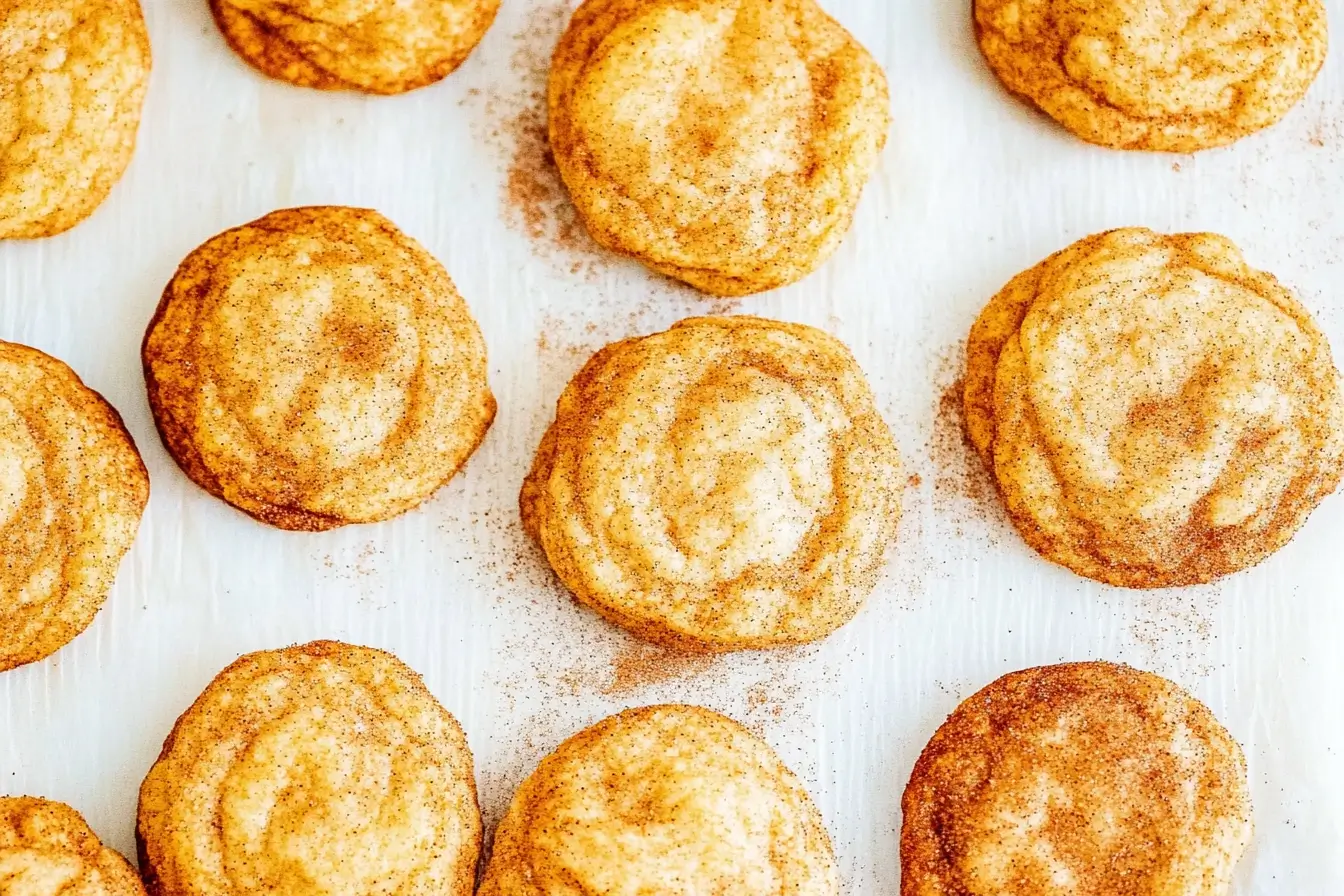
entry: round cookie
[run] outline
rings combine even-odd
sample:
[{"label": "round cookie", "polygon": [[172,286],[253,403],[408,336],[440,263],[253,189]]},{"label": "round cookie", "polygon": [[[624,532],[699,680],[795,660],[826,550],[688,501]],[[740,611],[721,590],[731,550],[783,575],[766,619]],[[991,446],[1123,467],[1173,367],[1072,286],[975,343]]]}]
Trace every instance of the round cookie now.
[{"label": "round cookie", "polygon": [[1225,145],[1276,123],[1302,98],[1321,68],[1328,48],[1326,12],[1321,0],[1237,0],[1215,3],[1186,0],[1139,4],[1126,0],[974,0],[977,34],[984,57],[1004,85],[1086,141],[1118,149],[1189,152]]},{"label": "round cookie", "polygon": [[318,643],[245,655],[221,672],[177,722],[141,788],[137,824],[140,865],[151,896],[239,896],[280,892],[291,896],[364,896],[373,892],[407,896],[472,896],[482,834],[471,754],[460,726],[423,685],[420,677],[389,653],[333,642]]},{"label": "round cookie", "polygon": [[1234,867],[1252,838],[1252,822],[1246,765],[1240,748],[1207,708],[1162,677],[1114,664],[1089,662],[1035,668],[1003,676],[961,704],[923,749],[904,794],[901,848],[901,896],[1167,896],[1174,893],[1222,896],[1229,892]]},{"label": "round cookie", "polygon": [[43,893],[64,896],[145,896],[145,890],[137,873],[121,855],[103,845],[81,816],[72,808],[62,803],[31,797],[0,797],[0,891],[15,896],[38,896]]},{"label": "round cookie", "polygon": [[986,307],[970,333],[965,396],[969,436],[991,468],[1011,517],[1026,540],[1047,558],[1098,581],[1139,589],[1200,584],[1256,564],[1287,543],[1319,502],[1335,488],[1344,469],[1344,403],[1328,343],[1307,312],[1274,277],[1250,268],[1230,240],[1211,234],[1165,235],[1129,228],[1088,237],[1013,279]]},{"label": "round cookie", "polygon": [[211,11],[228,43],[246,61],[266,75],[300,86],[328,90],[355,90],[373,94],[399,94],[437,82],[458,68],[480,41],[496,16],[500,0],[210,0]]},{"label": "round cookie", "polygon": [[885,142],[889,121],[886,75],[865,49],[810,0],[586,0],[574,15],[555,52],[548,89],[550,140],[559,171],[587,228],[598,243],[714,295],[739,296],[789,284],[809,274],[833,252],[849,228],[858,198]]},{"label": "round cookie", "polygon": [[390,518],[417,506],[457,473],[483,439],[497,408],[487,382],[485,346],[477,325],[442,265],[377,212],[337,206],[281,210],[213,238],[189,255],[166,288],[143,343],[143,360],[151,407],[166,448],[190,478],[206,490],[260,520],[285,529],[314,531]]},{"label": "round cookie", "polygon": [[105,601],[121,561],[135,539],[149,493],[148,473],[119,415],[97,393],[86,387],[69,367],[33,348],[0,341],[0,559],[0,672],[46,658],[85,630]]},{"label": "round cookie", "polygon": [[0,0],[0,238],[41,238],[61,233],[85,219],[104,201],[128,165],[133,155],[151,64],[149,39],[138,0]]},{"label": "round cookie", "polygon": [[804,788],[767,745],[737,723],[708,709],[670,705],[629,710],[588,728],[561,744],[519,788],[497,831],[479,896],[570,896],[575,893],[600,893],[618,896],[695,893],[747,896],[834,896],[839,892],[837,867],[822,819]]},{"label": "round cookie", "polygon": [[686,649],[723,651],[795,644],[822,638],[851,619],[873,588],[887,549],[896,536],[903,482],[897,449],[852,354],[836,339],[810,327],[745,316],[685,319],[666,332],[611,344],[593,356],[561,395],[553,425],[543,439],[519,499],[524,528],[539,543],[560,579],[580,601],[645,640]]}]

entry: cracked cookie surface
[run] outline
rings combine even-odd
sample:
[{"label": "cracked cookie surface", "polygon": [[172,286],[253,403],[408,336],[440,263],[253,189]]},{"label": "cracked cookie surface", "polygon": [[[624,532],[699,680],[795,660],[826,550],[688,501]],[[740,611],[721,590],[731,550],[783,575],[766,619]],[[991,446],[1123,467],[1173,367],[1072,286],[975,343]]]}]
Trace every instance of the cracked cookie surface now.
[{"label": "cracked cookie surface", "polygon": [[1324,62],[1328,45],[1326,14],[1322,0],[1166,0],[1156,3],[1139,0],[975,0],[974,15],[980,46],[992,70],[1010,91],[1026,99],[1085,141],[1115,148],[1187,153],[1227,144],[1278,122],[1306,92]]},{"label": "cracked cookie surface", "polygon": [[667,705],[629,710],[582,731],[559,746],[519,788],[498,828],[479,896],[571,896],[576,893],[601,893],[610,896],[676,896],[693,893],[751,896],[837,896],[838,874],[830,840],[811,798],[770,747],[733,720],[699,707]]},{"label": "cracked cookie surface", "polygon": [[264,522],[286,529],[314,531],[387,519],[416,507],[457,473],[479,445],[494,418],[496,404],[487,381],[485,346],[480,330],[441,263],[377,212],[341,207],[284,209],[212,238],[188,256],[169,283],[145,337],[142,352],[151,408],[165,446],[186,474],[205,490]]},{"label": "cracked cookie surface", "polygon": [[124,857],[103,845],[81,816],[66,804],[39,798],[0,796],[0,891],[11,896],[146,896],[139,876]]},{"label": "cracked cookie surface", "polygon": [[1160,676],[1109,663],[1084,662],[1034,668],[1003,676],[963,702],[937,731],[917,761],[902,799],[901,895],[911,896],[1227,896],[1235,866],[1252,839],[1252,819],[1246,764],[1240,747],[1205,706]]},{"label": "cracked cookie surface", "polygon": [[128,166],[134,151],[151,64],[149,39],[138,0],[0,0],[0,238],[39,238],[59,234],[84,220],[105,200]]},{"label": "cracked cookie surface", "polygon": [[897,446],[852,355],[839,341],[815,328],[746,316],[686,319],[665,332],[611,344],[592,357],[563,393],[519,498],[524,527],[541,546],[555,572],[579,601],[641,638],[677,648],[720,651],[772,647],[821,639],[850,620],[871,592],[897,530],[903,481]]},{"label": "cracked cookie surface", "polygon": [[1251,268],[1231,241],[1211,233],[1164,235],[1135,227],[1087,237],[1013,279],[985,308],[970,334],[965,399],[968,434],[992,471],[1017,530],[1044,556],[1092,579],[1133,588],[1172,587],[1206,582],[1258,563],[1287,543],[1319,502],[1337,487],[1344,464],[1344,401],[1328,343],[1306,310],[1274,277]]},{"label": "cracked cookie surface", "polygon": [[300,646],[245,655],[221,672],[177,722],[141,788],[136,830],[141,866],[151,896],[246,896],[263,893],[291,896],[471,896],[482,835],[471,755],[459,724],[403,662],[382,651],[321,640]]},{"label": "cracked cookie surface", "polygon": [[36,349],[0,341],[0,671],[46,658],[84,631],[107,599],[122,560],[135,539],[149,494],[149,478],[133,440],[116,411],[98,394],[84,385],[70,368]]},{"label": "cracked cookie surface", "polygon": [[230,45],[244,59],[267,76],[301,86],[329,90],[354,90],[377,94],[399,94],[437,82],[458,68],[483,37],[498,11],[499,0],[221,0],[210,0],[215,19]]},{"label": "cracked cookie surface", "polygon": [[884,73],[866,50],[811,0],[587,0],[574,15],[555,52],[549,83],[550,141],[560,173],[585,224],[598,243],[714,295],[739,296],[801,280],[833,252],[849,228],[860,195],[886,139],[889,122],[887,85]]}]

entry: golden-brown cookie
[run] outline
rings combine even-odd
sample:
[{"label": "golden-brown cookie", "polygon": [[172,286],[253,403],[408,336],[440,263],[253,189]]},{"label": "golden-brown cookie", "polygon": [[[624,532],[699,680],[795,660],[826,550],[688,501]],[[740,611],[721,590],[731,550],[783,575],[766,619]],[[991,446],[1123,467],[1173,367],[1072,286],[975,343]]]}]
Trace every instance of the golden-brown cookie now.
[{"label": "golden-brown cookie", "polygon": [[963,702],[934,735],[916,764],[904,794],[901,845],[901,895],[912,896],[1226,896],[1234,868],[1253,835],[1246,765],[1240,748],[1204,705],[1159,676],[1100,661],[1041,667],[1005,675]]},{"label": "golden-brown cookie", "polygon": [[670,705],[629,710],[578,733],[546,758],[518,790],[497,831],[479,896],[570,896],[579,892],[614,896],[660,896],[695,893],[743,896],[836,896],[838,876],[831,845],[821,817],[804,788],[767,745],[737,723],[708,709]]},{"label": "golden-brown cookie", "polygon": [[834,251],[848,229],[862,189],[885,142],[889,119],[886,78],[868,52],[811,0],[586,0],[575,14],[555,53],[549,84],[550,138],[558,168],[583,221],[597,242],[711,294],[735,297],[791,283],[810,273]]},{"label": "golden-brown cookie", "polygon": [[1127,0],[973,0],[979,44],[991,68],[1010,91],[1026,99],[1084,140],[1112,148],[1178,152],[1191,152],[1227,144],[1276,123],[1303,97],[1323,64],[1327,49],[1326,10],[1321,0],[1167,0],[1156,4]]},{"label": "golden-brown cookie", "polygon": [[149,39],[138,0],[0,0],[0,238],[38,238],[59,234],[84,220],[104,201],[129,164],[133,153],[151,66]]},{"label": "golden-brown cookie", "polygon": [[103,845],[78,812],[63,803],[30,797],[0,797],[0,892],[9,896],[145,896],[145,890],[137,873],[122,855]]},{"label": "golden-brown cookie", "polygon": [[143,357],[151,407],[164,444],[187,475],[204,489],[262,521],[286,529],[314,531],[390,518],[417,506],[457,473],[484,437],[497,408],[487,382],[485,348],[480,331],[442,265],[377,212],[340,206],[281,210],[212,238],[188,256],[168,285],[144,340]]},{"label": "golden-brown cookie", "polygon": [[229,44],[247,62],[270,77],[301,86],[327,90],[356,90],[374,94],[399,94],[437,82],[455,70],[482,39],[496,15],[500,0],[209,0],[215,19]]},{"label": "golden-brown cookie", "polygon": [[855,359],[839,341],[812,327],[744,317],[686,319],[664,333],[614,343],[593,356],[564,392],[519,498],[524,527],[539,543],[558,576],[580,601],[639,637],[674,647],[719,651],[795,644],[822,638],[851,619],[871,591],[897,528],[903,482],[897,449]]},{"label": "golden-brown cookie", "polygon": [[69,367],[33,348],[0,341],[0,671],[46,658],[87,628],[108,596],[121,561],[135,539],[149,493],[149,478],[135,445],[116,411],[83,383]]},{"label": "golden-brown cookie", "polygon": [[314,642],[306,645],[245,655],[223,671],[178,720],[140,790],[137,830],[141,869],[151,896],[252,896],[263,893],[291,896],[472,896],[482,833],[471,754],[460,726],[424,686],[420,677],[389,653],[332,642]]},{"label": "golden-brown cookie", "polygon": [[1125,229],[1088,237],[1013,279],[986,307],[970,332],[965,398],[968,433],[994,474],[1011,517],[1026,540],[1045,557],[1099,581],[1138,589],[1199,584],[1256,564],[1287,543],[1317,504],[1336,487],[1344,467],[1344,401],[1328,344],[1308,313],[1274,277],[1250,268],[1230,240],[1211,234],[1162,235],[1143,229]]}]

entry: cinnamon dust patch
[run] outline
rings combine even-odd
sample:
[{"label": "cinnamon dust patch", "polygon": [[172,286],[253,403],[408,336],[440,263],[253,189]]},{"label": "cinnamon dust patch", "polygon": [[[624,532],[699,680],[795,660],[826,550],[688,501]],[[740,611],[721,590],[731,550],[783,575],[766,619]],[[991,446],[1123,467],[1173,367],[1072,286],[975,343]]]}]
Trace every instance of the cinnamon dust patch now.
[{"label": "cinnamon dust patch", "polygon": [[1315,149],[1337,146],[1344,142],[1344,113],[1336,103],[1322,102],[1317,109],[1313,120],[1306,128],[1306,143]]},{"label": "cinnamon dust patch", "polygon": [[1220,583],[1208,585],[1182,589],[1156,589],[1124,594],[1124,599],[1132,602],[1134,615],[1128,627],[1129,635],[1144,653],[1145,667],[1171,675],[1181,672],[1206,678],[1214,669],[1211,660],[1217,635],[1214,623],[1224,591]]},{"label": "cinnamon dust patch", "polygon": [[747,716],[745,724],[761,733],[767,723],[778,723],[790,712],[792,707],[801,702],[801,688],[798,683],[776,674],[770,680],[756,684],[749,688],[746,695]]},{"label": "cinnamon dust patch", "polygon": [[964,536],[971,527],[989,532],[996,542],[1006,518],[993,478],[967,436],[963,398],[964,384],[964,344],[947,350],[940,358],[935,378],[938,400],[928,448],[934,466],[933,501],[935,510],[953,524],[955,535]]},{"label": "cinnamon dust patch", "polygon": [[595,280],[602,265],[613,259],[590,238],[567,194],[551,152],[547,124],[546,93],[552,53],[569,19],[572,5],[568,0],[545,0],[530,11],[521,30],[513,35],[514,47],[510,65],[515,76],[507,86],[487,89],[483,95],[487,123],[485,139],[507,162],[501,196],[505,223],[532,241],[536,256],[572,274]]},{"label": "cinnamon dust patch", "polygon": [[706,671],[714,664],[714,654],[680,652],[645,643],[635,642],[614,656],[611,663],[611,681],[601,690],[604,695],[625,695],[668,681],[686,678]]}]

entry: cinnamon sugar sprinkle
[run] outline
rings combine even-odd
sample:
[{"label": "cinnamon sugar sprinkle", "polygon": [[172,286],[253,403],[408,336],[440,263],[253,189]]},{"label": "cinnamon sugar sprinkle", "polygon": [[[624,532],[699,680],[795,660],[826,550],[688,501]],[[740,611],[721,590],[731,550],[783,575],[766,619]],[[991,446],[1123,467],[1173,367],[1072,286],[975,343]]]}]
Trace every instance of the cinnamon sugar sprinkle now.
[{"label": "cinnamon sugar sprinkle", "polygon": [[706,653],[687,653],[670,650],[651,644],[636,642],[614,656],[611,663],[611,681],[601,692],[607,695],[623,695],[633,693],[648,687],[672,680],[685,678],[707,671],[714,663],[715,655]]},{"label": "cinnamon sugar sprinkle", "polygon": [[613,259],[591,239],[578,216],[561,179],[551,151],[547,126],[546,91],[552,53],[571,13],[569,0],[546,0],[530,10],[523,28],[512,37],[515,45],[510,64],[516,77],[508,85],[488,89],[484,94],[485,113],[489,122],[486,140],[508,160],[502,198],[504,220],[509,227],[531,239],[536,257],[590,281],[596,279],[601,265]]},{"label": "cinnamon sugar sprinkle", "polygon": [[935,510],[950,521],[957,536],[965,536],[970,528],[986,530],[996,543],[1006,523],[1006,516],[990,473],[970,442],[966,430],[963,400],[964,345],[960,344],[945,351],[938,361],[935,382],[939,397],[927,451],[934,465],[933,497]]}]

